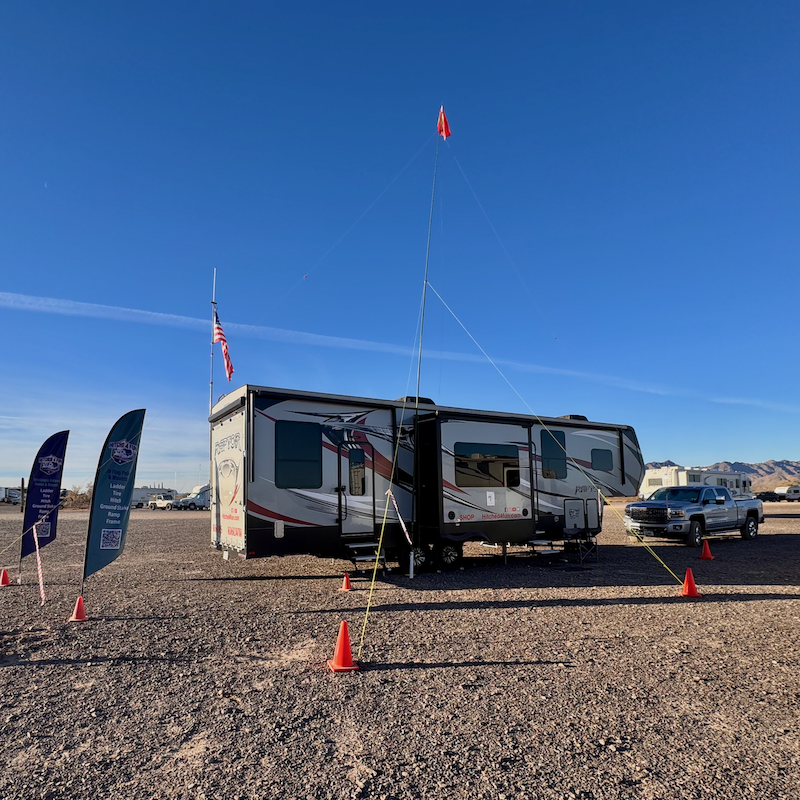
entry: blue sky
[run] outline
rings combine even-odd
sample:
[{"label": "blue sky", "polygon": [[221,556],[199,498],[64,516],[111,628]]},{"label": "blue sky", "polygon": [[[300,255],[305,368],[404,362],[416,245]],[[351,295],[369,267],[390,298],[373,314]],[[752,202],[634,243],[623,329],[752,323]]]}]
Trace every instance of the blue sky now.
[{"label": "blue sky", "polygon": [[[428,292],[421,393],[447,405],[559,415],[569,412],[636,427],[646,459],[703,465],[719,460],[800,459],[800,401],[792,346],[798,293],[800,194],[800,8],[795,2],[568,2],[359,4],[30,2],[0,10],[0,95],[5,123],[0,130],[0,309],[6,333],[0,413],[0,485],[26,478],[39,443],[54,431],[70,428],[65,485],[91,480],[105,435],[118,416],[135,407],[148,409],[136,484],[162,482],[183,490],[203,481],[206,471],[211,282],[217,267],[217,300],[236,372],[233,382],[388,398],[414,392],[412,354],[422,290],[439,104],[444,103],[454,135],[440,147],[430,257],[430,283],[513,385],[506,384],[434,293]],[[216,346],[214,395],[229,390]]]}]

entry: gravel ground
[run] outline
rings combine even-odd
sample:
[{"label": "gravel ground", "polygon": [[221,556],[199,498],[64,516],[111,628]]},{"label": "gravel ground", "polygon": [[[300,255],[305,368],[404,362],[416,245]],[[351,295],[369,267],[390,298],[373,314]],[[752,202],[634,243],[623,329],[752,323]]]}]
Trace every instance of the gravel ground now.
[{"label": "gravel ground", "polygon": [[[354,592],[338,593],[347,563],[302,556],[228,563],[209,547],[209,514],[202,512],[133,512],[125,555],[86,582],[87,623],[66,623],[79,590],[87,512],[61,513],[58,540],[42,552],[48,602],[40,608],[34,558],[26,558],[23,585],[0,589],[0,733],[0,798],[397,798],[726,798],[800,798],[800,507],[767,503],[767,520],[757,540],[711,540],[714,561],[699,561],[697,550],[655,540],[653,549],[679,577],[691,566],[703,600],[680,599],[678,583],[642,545],[628,543],[620,522],[607,510],[598,564],[544,563],[515,551],[504,565],[495,551],[470,546],[464,569],[456,573],[378,576],[358,673],[328,674],[340,620],[349,621],[354,653],[358,653],[369,584],[365,572],[353,575]],[[0,551],[20,533],[22,514],[6,506],[0,513]],[[0,557],[16,576],[15,545]]]}]

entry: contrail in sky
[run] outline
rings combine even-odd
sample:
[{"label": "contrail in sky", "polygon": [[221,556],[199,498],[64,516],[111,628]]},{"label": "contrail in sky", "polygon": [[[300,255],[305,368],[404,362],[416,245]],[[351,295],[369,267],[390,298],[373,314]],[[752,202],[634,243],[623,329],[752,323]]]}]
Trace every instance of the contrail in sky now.
[{"label": "contrail in sky", "polygon": [[[4,292],[0,292],[0,306],[14,310],[113,320],[210,332],[211,320],[143,310]],[[228,334],[289,344],[385,353],[410,358],[416,353],[411,347],[351,338],[330,336],[270,327],[233,323],[226,320],[225,329]],[[701,397],[691,392],[637,382],[615,376],[495,359],[496,364],[521,372],[564,376],[638,392],[667,396]],[[720,404],[752,406],[785,413],[800,413],[800,407],[751,398],[702,397],[706,401]],[[459,362],[486,363],[484,356],[477,354],[427,350],[427,357]]]}]

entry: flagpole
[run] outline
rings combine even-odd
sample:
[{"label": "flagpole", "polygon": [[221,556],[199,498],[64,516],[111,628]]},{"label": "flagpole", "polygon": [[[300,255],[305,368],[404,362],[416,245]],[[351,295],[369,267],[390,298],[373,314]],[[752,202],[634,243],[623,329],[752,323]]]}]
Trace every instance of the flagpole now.
[{"label": "flagpole", "polygon": [[215,267],[213,272],[212,295],[211,303],[212,307],[212,336],[210,352],[210,364],[209,415],[210,417],[213,406],[213,366],[214,344],[214,327],[216,307],[215,298],[216,274],[216,269]]},{"label": "flagpole", "polygon": [[429,260],[433,217],[436,179],[438,164],[439,138],[437,135],[437,141],[434,170],[433,183],[426,252],[424,280],[421,312],[417,375],[416,385],[415,412],[418,411],[421,376],[421,364],[423,341],[424,320],[426,296],[428,281]]},{"label": "flagpole", "polygon": [[[439,139],[437,135],[437,142],[435,158],[429,222],[426,251],[425,268],[420,321],[420,331],[415,399],[415,410],[413,427],[415,444],[414,451],[415,462],[414,467],[415,487],[418,481],[419,469],[418,459],[419,450],[415,443],[419,443],[418,426],[418,413],[421,377],[421,365],[423,342],[424,320],[425,307],[428,279],[429,261],[436,179],[438,165]],[[418,503],[418,493],[415,488],[413,495],[413,502],[412,509],[415,532],[419,532]],[[414,548],[412,544],[409,560],[409,571],[413,577],[413,571]]]}]

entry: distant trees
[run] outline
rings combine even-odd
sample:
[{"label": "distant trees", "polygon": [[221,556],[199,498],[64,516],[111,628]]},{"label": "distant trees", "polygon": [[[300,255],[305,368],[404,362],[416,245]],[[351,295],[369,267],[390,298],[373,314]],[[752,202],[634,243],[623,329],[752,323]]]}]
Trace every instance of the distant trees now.
[{"label": "distant trees", "polygon": [[62,506],[67,509],[86,509],[90,508],[93,489],[93,482],[84,483],[74,485],[68,490]]}]

